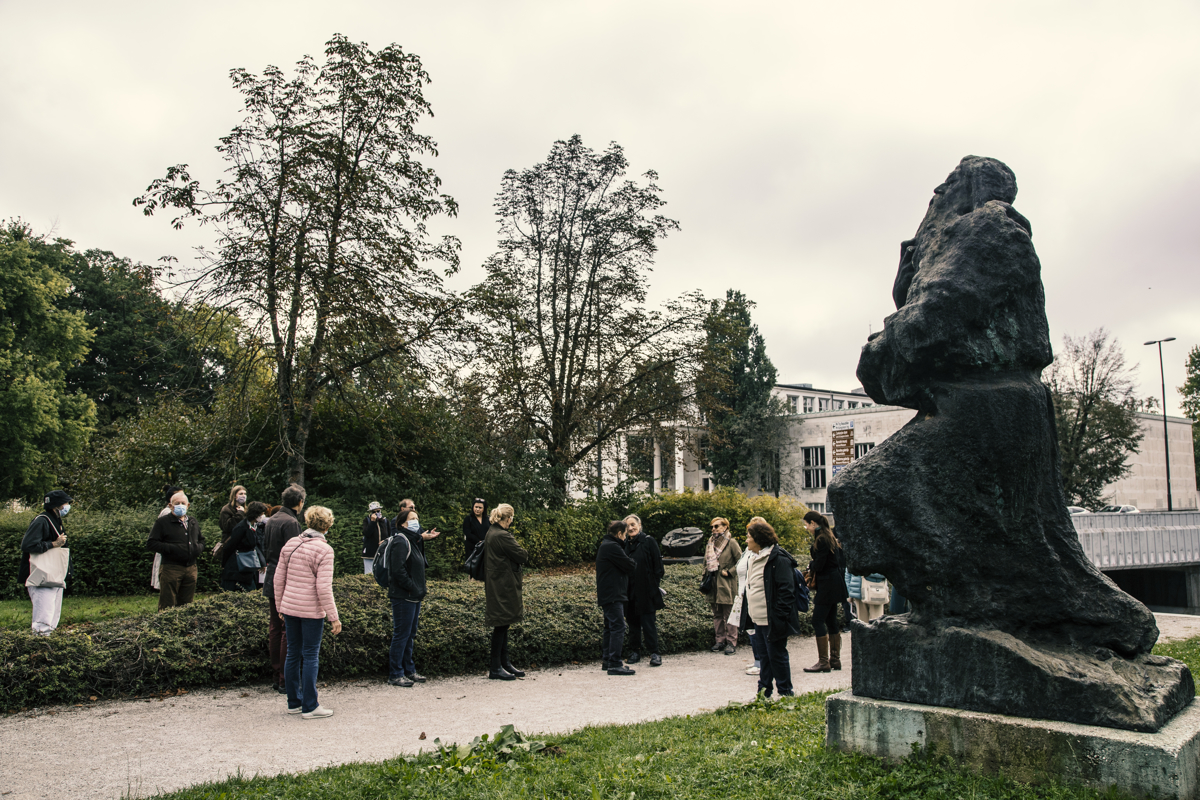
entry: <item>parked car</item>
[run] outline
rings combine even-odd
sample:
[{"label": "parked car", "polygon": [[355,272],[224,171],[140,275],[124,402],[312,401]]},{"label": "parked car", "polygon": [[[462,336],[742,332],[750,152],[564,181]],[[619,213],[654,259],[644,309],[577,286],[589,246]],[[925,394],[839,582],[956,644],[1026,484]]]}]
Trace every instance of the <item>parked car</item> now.
[{"label": "parked car", "polygon": [[1091,514],[1092,512],[1084,507],[1074,506],[1068,506],[1067,509],[1072,516],[1082,514]]},{"label": "parked car", "polygon": [[1127,505],[1109,505],[1102,508],[1098,513],[1140,513],[1140,510],[1134,506],[1126,504]]}]

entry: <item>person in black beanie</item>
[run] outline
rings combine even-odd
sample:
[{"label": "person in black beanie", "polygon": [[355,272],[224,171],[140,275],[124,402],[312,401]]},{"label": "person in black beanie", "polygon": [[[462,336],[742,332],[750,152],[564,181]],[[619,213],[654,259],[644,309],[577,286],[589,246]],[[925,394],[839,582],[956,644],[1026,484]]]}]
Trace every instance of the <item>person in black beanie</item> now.
[{"label": "person in black beanie", "polygon": [[628,588],[629,580],[636,570],[636,562],[625,553],[626,525],[624,521],[609,522],[606,535],[599,545],[596,562],[597,602],[603,611],[604,621],[602,668],[610,675],[632,675],[636,672],[622,663],[622,653],[625,630],[624,606],[628,601]]},{"label": "person in black beanie", "polygon": [[[21,585],[25,585],[31,574],[30,555],[44,553],[54,548],[64,547],[66,543],[63,520],[70,510],[71,497],[63,490],[53,490],[44,497],[43,512],[32,520],[22,540],[21,547],[22,555],[18,578]],[[48,635],[57,628],[61,614],[61,607],[64,585],[26,586],[32,605],[32,630],[35,634]]]}]

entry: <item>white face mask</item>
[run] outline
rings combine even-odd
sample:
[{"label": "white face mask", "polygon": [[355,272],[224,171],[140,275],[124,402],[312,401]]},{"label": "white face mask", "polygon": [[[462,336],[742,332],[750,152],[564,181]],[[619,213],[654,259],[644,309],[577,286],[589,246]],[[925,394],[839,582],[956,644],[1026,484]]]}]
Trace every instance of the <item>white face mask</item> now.
[{"label": "white face mask", "polygon": [[256,522],[259,524],[264,524],[267,520],[267,516],[264,514],[258,518]]},{"label": "white face mask", "polygon": [[408,529],[414,532],[420,530],[420,524],[418,520],[408,520],[407,525]]},{"label": "white face mask", "polygon": [[243,494],[239,494],[236,498],[237,503],[240,505],[245,505],[247,498],[247,496]]}]

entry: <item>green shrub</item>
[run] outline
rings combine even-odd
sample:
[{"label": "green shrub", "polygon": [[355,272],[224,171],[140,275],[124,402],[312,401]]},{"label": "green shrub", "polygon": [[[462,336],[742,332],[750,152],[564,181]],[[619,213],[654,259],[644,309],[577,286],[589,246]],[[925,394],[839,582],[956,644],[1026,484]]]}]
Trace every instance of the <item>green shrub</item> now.
[{"label": "green shrub", "polygon": [[[22,630],[0,630],[0,694],[4,710],[105,697],[144,694],[255,681],[269,677],[267,646],[267,605],[262,593],[222,593],[183,607],[157,613],[62,628],[47,638]],[[525,620],[511,630],[512,659],[519,664],[544,666],[599,659],[602,617],[595,603],[594,575],[543,576],[535,573],[525,578]],[[438,676],[485,670],[489,651],[482,584],[465,581],[431,582],[415,646],[415,659],[422,672]],[[325,635],[321,651],[321,676],[328,679],[385,674],[391,634],[390,606],[384,593],[368,575],[338,577],[333,584],[344,631],[338,636]],[[671,566],[662,585],[668,594],[666,608],[658,614],[662,653],[667,654],[701,649],[711,645],[711,613],[706,599],[696,590],[702,573],[700,566]]]}]

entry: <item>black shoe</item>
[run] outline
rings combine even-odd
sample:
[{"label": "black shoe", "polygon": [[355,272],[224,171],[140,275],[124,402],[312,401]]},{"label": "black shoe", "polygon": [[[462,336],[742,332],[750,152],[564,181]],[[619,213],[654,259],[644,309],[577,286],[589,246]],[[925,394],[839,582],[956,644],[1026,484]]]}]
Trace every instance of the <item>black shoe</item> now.
[{"label": "black shoe", "polygon": [[661,666],[662,662],[660,655],[655,653],[650,656],[649,666],[656,667]]},{"label": "black shoe", "polygon": [[710,648],[710,652],[714,652],[715,653],[723,651],[725,647],[724,643],[719,643]]},{"label": "black shoe", "polygon": [[503,664],[502,666],[505,671],[518,678],[522,678],[525,677],[525,672],[521,670],[517,669],[510,664]]},{"label": "black shoe", "polygon": [[274,684],[272,687],[275,691],[281,694],[287,694],[287,690],[285,684]]},{"label": "black shoe", "polygon": [[626,663],[631,664],[638,663],[640,660],[640,656],[637,651],[633,651],[626,659]]},{"label": "black shoe", "polygon": [[735,655],[737,649],[735,645],[730,644],[725,648],[724,653],[726,655]]},{"label": "black shoe", "polygon": [[509,673],[503,669],[497,670],[490,670],[488,677],[490,679],[503,680],[508,681],[515,680],[516,676]]},{"label": "black shoe", "polygon": [[411,688],[414,684],[414,682],[406,676],[403,675],[398,677],[389,679],[387,683],[388,685],[406,688]]},{"label": "black shoe", "polygon": [[613,667],[607,670],[607,674],[611,676],[614,675],[634,675],[636,671],[625,666],[619,666]]},{"label": "black shoe", "polygon": [[418,673],[414,672],[406,675],[409,680],[416,683],[424,683],[427,679],[423,676]]},{"label": "black shoe", "polygon": [[611,663],[607,661],[602,661],[602,671],[606,671],[612,667]]}]

